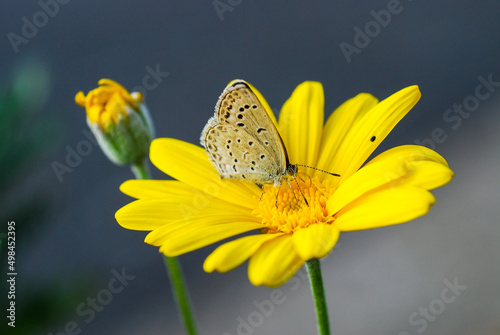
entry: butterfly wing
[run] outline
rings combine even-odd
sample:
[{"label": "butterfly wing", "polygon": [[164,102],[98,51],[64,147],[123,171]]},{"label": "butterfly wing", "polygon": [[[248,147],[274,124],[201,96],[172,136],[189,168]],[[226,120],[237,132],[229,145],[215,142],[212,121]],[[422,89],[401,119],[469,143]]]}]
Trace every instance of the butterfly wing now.
[{"label": "butterfly wing", "polygon": [[209,120],[202,134],[201,142],[206,149],[212,162],[222,178],[245,179],[260,183],[276,182],[285,174],[288,162],[285,148],[276,128],[270,119],[266,111],[254,93],[245,82],[240,80],[234,82],[224,90],[216,106],[215,116]]}]

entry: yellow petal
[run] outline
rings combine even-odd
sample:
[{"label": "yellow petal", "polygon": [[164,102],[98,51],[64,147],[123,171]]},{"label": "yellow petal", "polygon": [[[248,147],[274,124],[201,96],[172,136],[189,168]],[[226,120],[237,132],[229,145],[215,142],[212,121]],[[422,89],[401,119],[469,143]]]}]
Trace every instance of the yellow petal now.
[{"label": "yellow petal", "polygon": [[252,217],[250,213],[246,208],[228,203],[219,199],[200,194],[199,196],[186,195],[182,196],[180,195],[167,198],[161,198],[143,199],[135,201],[123,207],[116,212],[115,217],[119,224],[125,228],[135,230],[153,230],[165,225],[172,221],[179,220],[186,222],[199,216],[222,215],[245,215],[249,218]]},{"label": "yellow petal", "polygon": [[230,237],[246,232],[257,229],[262,228],[261,223],[249,222],[239,222],[236,221],[225,224],[220,224],[209,226],[204,226],[189,227],[188,229],[182,228],[170,234],[163,239],[160,251],[169,257],[173,257],[198,249]]},{"label": "yellow petal", "polygon": [[[366,114],[370,109],[378,103],[378,99],[367,93],[361,93],[345,102],[332,113],[325,124],[317,166],[316,167],[320,169],[335,173],[335,171],[330,171],[333,162],[337,152],[343,139],[356,121]],[[315,170],[315,174],[322,180],[326,178],[337,178]]]},{"label": "yellow petal", "polygon": [[227,201],[234,204],[245,206],[249,208],[255,208],[261,192],[260,188],[253,183],[244,181],[226,180],[221,180],[218,173],[209,160],[207,154],[203,148],[178,140],[166,138],[161,138],[153,141],[150,150],[150,157],[153,164],[165,173],[186,184],[211,195]]},{"label": "yellow petal", "polygon": [[75,99],[75,103],[81,106],[81,107],[85,107],[85,103],[86,99],[85,94],[81,91],[80,91],[76,94]]},{"label": "yellow petal", "polygon": [[327,209],[330,214],[334,214],[351,202],[360,197],[364,194],[369,192],[384,185],[391,187],[401,186],[401,181],[411,177],[416,169],[405,160],[401,160],[389,155],[388,159],[380,159],[373,163],[366,165],[356,172],[342,183],[331,197],[327,200]]},{"label": "yellow petal", "polygon": [[435,202],[434,196],[429,192],[420,188],[408,187],[389,188],[389,187],[382,190],[378,190],[365,195],[355,200],[336,214],[336,220],[333,224],[341,231],[348,231],[368,229],[391,225],[406,222],[426,214]]},{"label": "yellow petal", "polygon": [[382,160],[389,160],[387,159],[406,161],[433,161],[441,164],[448,167],[448,164],[444,158],[435,151],[423,146],[415,145],[404,145],[395,147],[383,152],[372,159],[366,165],[372,164]]},{"label": "yellow petal", "polygon": [[[133,179],[126,181],[120,185],[120,191],[127,195],[137,199],[150,198],[162,198],[173,196],[193,196],[196,194],[201,194],[202,192],[181,182],[174,180],[141,180]],[[209,197],[207,193],[203,196]]]},{"label": "yellow petal", "polygon": [[411,168],[412,172],[410,176],[398,181],[401,186],[411,186],[423,188],[427,190],[431,190],[446,184],[453,178],[454,174],[451,169],[439,163],[427,161],[423,161],[419,162],[411,163],[409,165]]},{"label": "yellow petal", "polygon": [[213,251],[205,260],[203,267],[206,272],[212,272],[216,270],[220,272],[227,272],[238,266],[251,257],[262,244],[266,242],[282,235],[283,234],[257,234],[236,239],[236,240],[223,244]]},{"label": "yellow petal", "polygon": [[123,227],[127,229],[146,231],[152,230],[162,226],[168,221],[181,218],[182,216],[179,210],[179,203],[175,201],[142,199],[133,202],[121,208],[115,213],[115,217],[118,223]]},{"label": "yellow petal", "polygon": [[296,253],[304,260],[308,260],[314,258],[321,258],[327,255],[334,247],[339,237],[339,230],[331,224],[319,224],[321,223],[311,225],[304,229],[301,229],[293,233],[293,240]]},{"label": "yellow petal", "polygon": [[267,242],[262,245],[250,259],[248,269],[249,279],[255,286],[264,285],[272,287],[278,286],[284,283],[293,276],[296,271],[303,265],[305,261],[297,255],[294,246],[291,235],[284,235]]},{"label": "yellow petal", "polygon": [[387,161],[391,160],[405,162],[412,173],[408,175],[404,179],[399,181],[403,186],[412,186],[421,187],[430,190],[441,186],[447,183],[453,178],[454,174],[443,157],[434,151],[426,147],[415,145],[405,145],[390,149],[378,155],[365,165],[367,167],[373,164],[377,164],[382,161]]},{"label": "yellow petal", "polygon": [[171,239],[173,235],[184,232],[189,231],[196,235],[198,229],[213,226],[227,224],[233,224],[233,222],[257,222],[254,216],[247,213],[227,212],[211,209],[179,219],[165,221],[163,225],[155,229],[145,237],[145,242],[152,245],[159,246]]},{"label": "yellow petal", "polygon": [[252,90],[255,94],[266,110],[270,118],[276,127],[277,129],[278,127],[278,123],[274,114],[270,106],[264,97],[254,86],[247,82],[248,85]]},{"label": "yellow petal", "polygon": [[335,156],[330,167],[324,169],[341,175],[341,177],[333,180],[340,184],[353,174],[361,166],[380,143],[417,102],[421,96],[418,86],[410,86],[396,93],[384,100],[380,102],[372,108],[362,117],[356,121],[342,140],[340,147]]},{"label": "yellow petal", "polygon": [[[283,106],[279,118],[279,130],[288,153],[291,164],[302,164],[314,167],[316,166],[321,140],[324,117],[324,93],[321,83],[315,82],[304,82],[297,87]],[[306,173],[311,176],[314,170],[307,169]]]}]

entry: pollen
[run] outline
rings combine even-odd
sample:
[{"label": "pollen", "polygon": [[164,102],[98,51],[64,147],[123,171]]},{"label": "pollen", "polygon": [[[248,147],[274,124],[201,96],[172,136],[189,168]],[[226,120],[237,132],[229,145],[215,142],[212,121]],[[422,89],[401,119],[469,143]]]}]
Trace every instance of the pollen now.
[{"label": "pollen", "polygon": [[335,187],[331,186],[328,180],[322,182],[316,177],[311,177],[301,174],[296,179],[284,180],[278,192],[278,188],[271,185],[263,185],[263,193],[257,207],[253,212],[261,221],[264,226],[263,232],[270,233],[291,233],[317,223],[331,223],[335,220],[328,212],[326,208],[326,203],[328,199],[335,191]]}]

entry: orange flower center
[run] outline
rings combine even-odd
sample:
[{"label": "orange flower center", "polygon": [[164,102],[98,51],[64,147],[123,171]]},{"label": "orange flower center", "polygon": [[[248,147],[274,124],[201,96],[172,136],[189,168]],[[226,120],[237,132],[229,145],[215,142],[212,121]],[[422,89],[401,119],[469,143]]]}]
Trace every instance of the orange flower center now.
[{"label": "orange flower center", "polygon": [[301,174],[295,179],[285,180],[284,179],[278,193],[278,188],[271,185],[264,185],[262,196],[257,207],[253,212],[261,221],[266,228],[263,230],[267,233],[291,233],[316,223],[331,223],[335,219],[329,215],[326,206],[327,199],[332,195],[336,188],[330,185],[328,181],[321,182],[317,177],[311,177]]}]

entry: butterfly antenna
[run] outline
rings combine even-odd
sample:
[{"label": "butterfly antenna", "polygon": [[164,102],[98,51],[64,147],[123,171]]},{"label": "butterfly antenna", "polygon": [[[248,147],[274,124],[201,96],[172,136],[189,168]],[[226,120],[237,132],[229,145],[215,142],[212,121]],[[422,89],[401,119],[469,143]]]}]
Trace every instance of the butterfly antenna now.
[{"label": "butterfly antenna", "polygon": [[340,175],[338,174],[329,172],[324,170],[309,166],[300,164],[296,164],[296,166],[300,166],[309,168],[328,174],[334,176],[340,177]]}]

